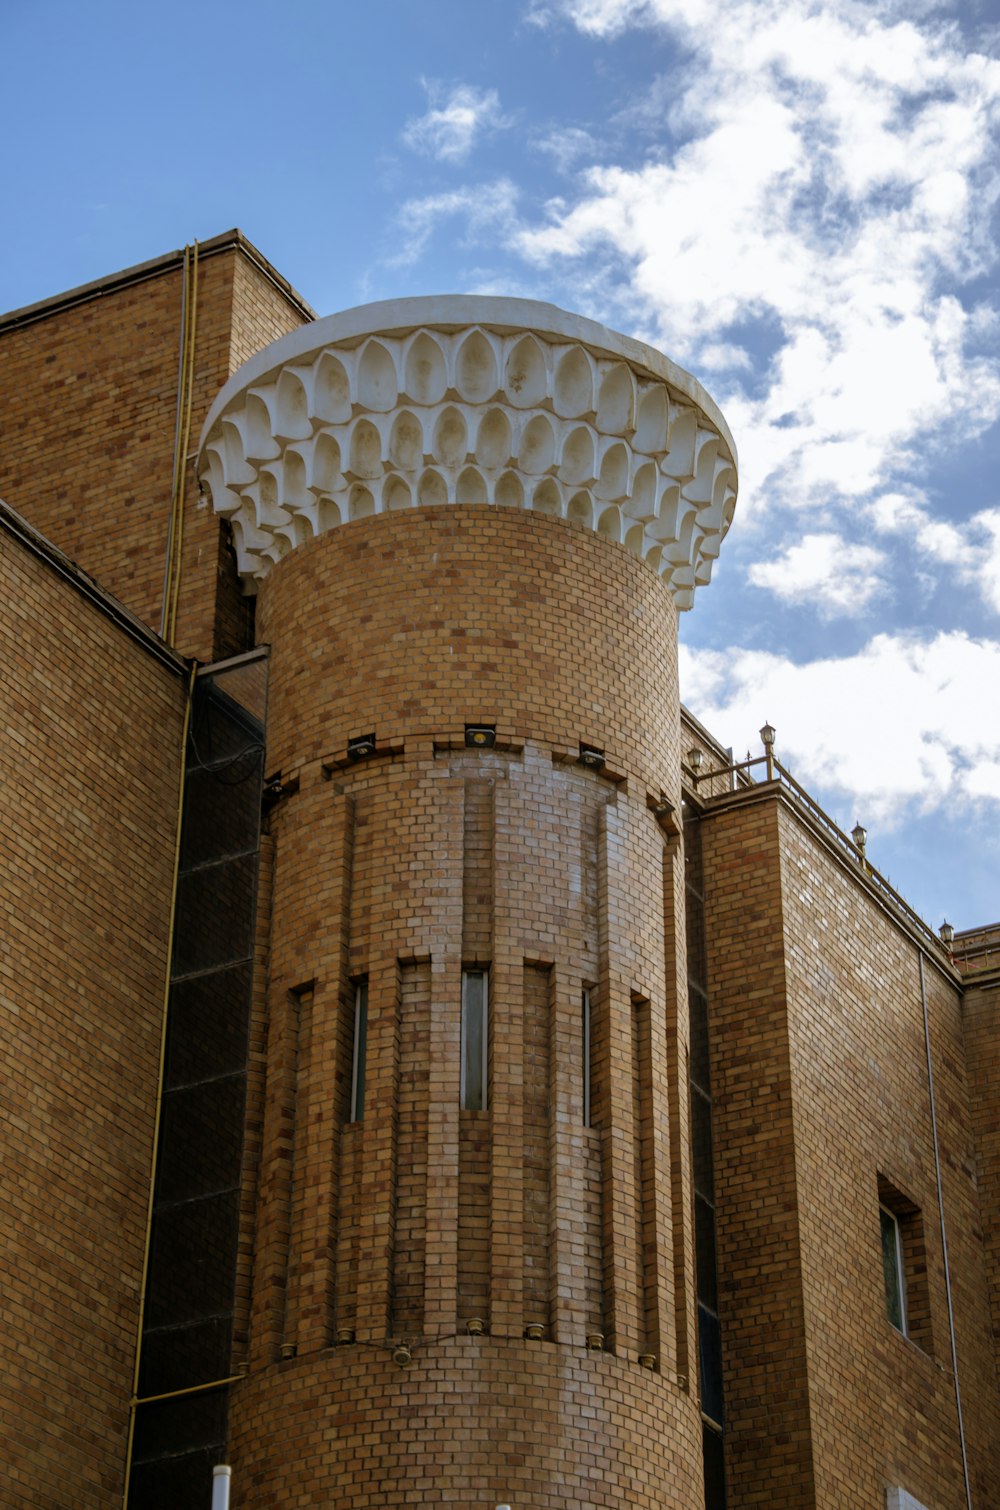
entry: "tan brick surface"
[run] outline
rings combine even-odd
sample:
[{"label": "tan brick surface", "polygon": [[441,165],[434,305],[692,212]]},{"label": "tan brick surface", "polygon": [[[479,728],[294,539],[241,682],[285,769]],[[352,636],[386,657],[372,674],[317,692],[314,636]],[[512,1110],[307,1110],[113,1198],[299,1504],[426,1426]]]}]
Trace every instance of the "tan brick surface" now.
[{"label": "tan brick surface", "polygon": [[[759,795],[710,814],[703,826],[722,1307],[729,1428],[727,1459],[734,1504],[841,1507],[882,1505],[887,1485],[901,1485],[934,1510],[964,1506],[917,950],[911,941],[786,805]],[[960,1381],[975,1506],[1000,1501],[1000,1426],[991,1349],[958,989],[930,961],[925,968]],[[879,1176],[921,1208],[926,1252],[929,1317],[916,1342],[897,1333],[886,1318],[878,1220]]]},{"label": "tan brick surface", "polygon": [[0,1229],[3,1249],[0,1503],[28,1510],[104,1510],[120,1501],[144,1239],[166,958],[185,682],[124,633],[91,602],[0,528],[0,834],[4,853],[0,895],[0,1084]]},{"label": "tan brick surface", "polygon": [[967,980],[964,1007],[965,1044],[976,1151],[980,1218],[983,1230],[990,1295],[990,1308],[995,1355],[1000,1366],[1000,1253],[1000,982],[994,970],[988,980]]},{"label": "tan brick surface", "polygon": [[[170,507],[181,321],[182,269],[178,261],[155,276],[51,310],[25,324],[0,329],[0,434],[0,496],[155,630],[159,630]],[[238,248],[203,257],[199,264],[191,452],[210,403],[231,372],[262,346],[302,323],[303,316]],[[205,661],[249,648],[250,621],[220,519],[200,500],[192,461],[187,473],[182,583],[177,642],[182,650]]]},{"label": "tan brick surface", "polygon": [[[258,636],[273,645],[267,767],[293,785],[271,810],[263,849],[233,1356],[250,1374],[232,1393],[231,1446],[238,1506],[449,1504],[697,1508],[701,1481],[688,1077],[683,841],[649,809],[663,793],[679,808],[682,754],[701,747],[706,938],[730,1510],[875,1510],[898,1483],[933,1510],[960,1510],[962,1484],[917,945],[847,864],[770,788],[728,796],[724,752],[693,719],[678,720],[674,606],[653,573],[614,544],[557,519],[504,509],[453,506],[348,523],[279,563],[261,593]],[[182,683],[45,564],[0,534],[5,846],[0,1216],[5,1245],[2,1504],[111,1510],[120,1494],[145,1218],[183,700]],[[153,627],[159,625],[175,413],[181,272],[179,263],[0,329],[0,493]],[[994,956],[977,955],[963,986],[930,946],[925,971],[959,1373],[975,1510],[1000,1504],[995,1336],[1000,1329],[1000,998]],[[227,375],[305,315],[244,246],[231,245],[200,265],[193,433]],[[255,633],[223,527],[200,502],[189,470],[178,643],[204,660],[245,648]],[[888,1189],[920,1211],[910,1339],[888,1325],[882,1289],[877,1202]],[[490,969],[490,1088],[486,1111],[458,1108],[462,967]],[[348,1124],[354,990],[369,983],[369,1060],[364,1121]],[[593,1126],[582,1125],[581,992],[593,997]],[[379,753],[365,764],[345,760],[349,737],[375,732]],[[495,750],[465,750],[466,723],[495,724]],[[606,751],[602,774],[576,763],[580,742]],[[409,1369],[391,1360],[400,1340],[413,1351]]]},{"label": "tan brick surface", "polygon": [[[268,1070],[277,1100],[288,1085],[287,1003],[299,980],[315,981],[308,1046],[299,1041],[292,1184],[306,1195],[292,1206],[286,1245],[269,1213],[267,1192],[287,1181],[288,1137],[265,1119],[258,1246],[268,1286],[287,1274],[287,1314],[296,1318],[294,1360],[251,1342],[252,1374],[232,1400],[233,1470],[252,1480],[259,1505],[354,1492],[353,1504],[400,1504],[421,1485],[433,1500],[474,1505],[485,1491],[528,1505],[689,1505],[701,1477],[697,1397],[676,1377],[690,1322],[674,1292],[685,1259],[688,1155],[676,1156],[671,1139],[687,1136],[669,1109],[668,1065],[686,1064],[685,1032],[667,1007],[663,878],[667,844],[647,803],[647,791],[676,791],[678,724],[673,603],[648,568],[589,532],[522,512],[459,508],[385,516],[342,527],[282,562],[261,593],[260,630],[272,646],[268,761],[299,788],[274,809],[275,876],[270,995],[275,1031]],[[459,1110],[460,1003],[462,966],[490,968],[490,1073],[487,1109]],[[368,978],[369,1032],[364,1122],[344,1125],[354,981]],[[581,994],[595,987],[594,1127],[582,1127]],[[358,764],[343,759],[350,737],[374,732],[381,754]],[[463,749],[466,723],[496,725],[496,750]],[[577,764],[580,741],[604,749],[613,778]],[[409,1373],[390,1362],[391,1345],[404,1339],[415,1353]],[[287,1413],[283,1436],[261,1423],[272,1412]],[[603,1331],[607,1352],[587,1353],[586,1336]],[[322,1326],[302,1328],[321,1292]],[[488,1329],[480,1340],[464,1336],[473,1317]],[[403,1456],[412,1469],[405,1485],[395,1483]],[[542,1326],[542,1339],[524,1341],[525,1327]],[[295,1460],[309,1458],[311,1491]]]}]

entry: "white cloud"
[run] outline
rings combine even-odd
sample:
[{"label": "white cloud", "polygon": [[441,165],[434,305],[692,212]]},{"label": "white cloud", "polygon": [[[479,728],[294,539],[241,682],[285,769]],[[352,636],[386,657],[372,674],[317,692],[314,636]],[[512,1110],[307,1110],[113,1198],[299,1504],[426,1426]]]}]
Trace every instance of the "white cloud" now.
[{"label": "white cloud", "polygon": [[859,614],[885,585],[881,570],[886,560],[885,553],[876,548],[849,543],[832,531],[806,534],[774,559],[750,565],[748,576],[751,585],[770,590],[789,603],[813,603],[824,617]]},{"label": "white cloud", "polygon": [[921,497],[891,492],[875,499],[867,511],[877,532],[883,535],[908,536],[933,566],[943,565],[953,568],[959,582],[973,586],[980,594],[987,607],[1000,615],[1000,507],[980,511],[959,526],[945,520],[933,519]]},{"label": "white cloud", "polygon": [[1000,615],[1000,508],[994,508],[974,516],[973,523],[981,529],[986,539],[986,543],[977,573],[980,588],[985,599],[996,612]]},{"label": "white cloud", "polygon": [[547,0],[535,0],[529,10],[527,19],[538,26],[548,26],[559,16],[566,16],[583,31],[596,36],[606,36],[616,34],[628,24],[642,24],[655,19],[655,7],[650,0]]},{"label": "white cloud", "polygon": [[588,157],[592,159],[598,155],[600,150],[599,144],[591,133],[580,127],[569,126],[550,130],[535,143],[537,149],[551,157],[560,171],[566,172],[582,158]]},{"label": "white cloud", "polygon": [[408,122],[403,133],[404,142],[412,148],[446,162],[462,162],[469,156],[478,139],[487,131],[501,129],[508,124],[501,111],[497,90],[481,90],[469,85],[456,85],[444,96],[437,85],[425,82],[429,107],[423,115]]},{"label": "white cloud", "polygon": [[678,64],[669,126],[687,138],[664,161],[590,168],[575,199],[551,204],[544,222],[521,229],[516,246],[531,262],[551,270],[564,261],[611,253],[622,306],[632,315],[638,298],[658,340],[687,364],[720,370],[720,355],[743,346],[747,361],[757,328],[766,325],[774,354],[752,394],[742,392],[737,360],[731,363],[730,392],[719,394],[741,449],[743,508],[765,495],[779,504],[820,497],[828,504],[865,495],[914,462],[914,450],[978,432],[1000,414],[1000,361],[976,353],[993,316],[963,309],[955,289],[991,263],[990,218],[1000,192],[995,132],[1000,116],[1000,63],[959,50],[955,32],[926,20],[894,20],[890,7],[840,0],[563,0],[535,10],[547,22],[560,15],[594,38],[612,37],[628,26],[663,26],[695,56],[683,75]]},{"label": "white cloud", "polygon": [[383,259],[387,266],[407,266],[418,260],[439,223],[457,216],[465,220],[469,237],[475,237],[490,229],[495,233],[498,227],[502,236],[517,224],[518,190],[508,178],[501,178],[484,185],[466,186],[452,191],[405,201],[400,208],[397,218],[399,245],[395,252],[390,251]]},{"label": "white cloud", "polygon": [[852,822],[854,813],[890,828],[911,812],[925,812],[944,804],[1000,798],[1000,700],[983,693],[1000,685],[1000,645],[953,631],[928,639],[878,634],[858,654],[797,664],[785,656],[753,651],[700,651],[681,646],[681,695],[697,717],[739,752],[760,746],[756,731],[767,718],[778,728],[778,757],[809,790],[827,792],[842,809],[841,821]]},{"label": "white cloud", "polygon": [[988,797],[1000,802],[1000,762],[980,762],[969,769],[964,778],[964,786],[966,791],[974,796]]}]

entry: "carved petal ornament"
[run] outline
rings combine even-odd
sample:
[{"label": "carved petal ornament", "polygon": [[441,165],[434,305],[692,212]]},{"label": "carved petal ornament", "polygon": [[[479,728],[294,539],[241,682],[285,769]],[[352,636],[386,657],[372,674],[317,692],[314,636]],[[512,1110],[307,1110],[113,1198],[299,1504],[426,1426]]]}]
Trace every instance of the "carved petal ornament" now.
[{"label": "carved petal ornament", "polygon": [[312,323],[260,352],[227,382],[206,418],[199,451],[199,476],[215,510],[230,519],[244,585],[251,593],[286,552],[330,528],[385,511],[456,503],[536,510],[594,530],[646,561],[667,582],[680,609],[691,607],[695,587],[706,584],[735,508],[737,479],[733,440],[715,404],[693,378],[652,348],[546,304],[520,300],[451,296],[400,300],[366,306]]}]

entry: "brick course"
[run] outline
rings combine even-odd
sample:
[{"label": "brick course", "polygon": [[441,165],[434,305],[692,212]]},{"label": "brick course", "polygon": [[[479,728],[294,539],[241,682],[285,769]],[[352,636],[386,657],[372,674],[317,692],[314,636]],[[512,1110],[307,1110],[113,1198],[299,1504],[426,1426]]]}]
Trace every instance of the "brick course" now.
[{"label": "brick course", "polygon": [[[564,521],[506,508],[459,506],[396,512],[343,525],[280,561],[262,590],[257,630],[272,646],[267,768],[286,783],[263,836],[235,1324],[230,1439],[236,1505],[469,1505],[655,1507],[702,1504],[682,837],[649,803],[681,803],[682,755],[695,744],[707,758],[691,800],[700,806],[729,1510],[875,1510],[897,1484],[933,1510],[964,1506],[921,991],[925,982],[962,1404],[974,1510],[1000,1503],[995,1337],[1000,1329],[1000,1002],[995,953],[962,962],[964,980],[774,786],[729,791],[723,750],[677,703],[675,609],[660,580],[619,546]],[[4,705],[3,1133],[0,1217],[5,1247],[4,1505],[109,1510],[120,1502],[145,1227],[184,696],[183,678],[54,566],[0,530],[0,691]],[[5,440],[0,491],[149,624],[159,625],[176,394],[181,272],[177,257],[0,323]],[[239,237],[226,237],[200,265],[194,429],[230,372],[309,313]],[[189,472],[179,644],[205,660],[245,649],[255,632],[223,526],[200,503]],[[459,1109],[462,968],[490,969],[490,1084],[486,1110]],[[877,1213],[882,1198],[909,1215],[910,1337],[886,1317]],[[349,1123],[354,996],[367,980],[370,1037],[364,1120]],[[583,1126],[581,1010],[585,987],[593,1000],[592,1126]],[[466,723],[495,724],[495,749],[465,749]],[[372,760],[347,760],[348,739],[375,733]],[[578,764],[581,741],[606,752],[601,773]],[[996,928],[963,940],[995,947]]]},{"label": "brick course", "polygon": [[[887,1485],[900,1485],[931,1507],[966,1504],[953,1383],[917,948],[785,805],[758,792],[705,814],[706,919],[719,1215],[719,1258],[729,1431],[727,1462],[734,1504],[753,1504],[761,1494],[775,1507],[879,1505]],[[992,1505],[1000,1495],[1000,1434],[975,1178],[959,991],[930,959],[925,969],[961,1390],[974,1505]],[[919,1343],[896,1332],[886,1317],[879,1231],[880,1176],[922,1211],[929,1312]]]},{"label": "brick course", "polygon": [[[599,1465],[585,1502],[604,1505],[689,1504],[701,1479],[697,1398],[677,1365],[690,1354],[691,1317],[674,1288],[690,1261],[690,1227],[672,1233],[690,1160],[672,1149],[667,1067],[687,1061],[676,1013],[665,1015],[664,838],[646,804],[647,790],[676,789],[678,735],[674,610],[665,587],[622,549],[576,527],[522,512],[458,507],[385,516],[345,526],[298,551],[275,569],[260,595],[260,631],[270,642],[269,759],[297,788],[272,814],[276,866],[269,1001],[274,1024],[287,1024],[301,981],[313,981],[308,1042],[298,1039],[293,1142],[265,1119],[257,1266],[265,1277],[287,1272],[286,1332],[250,1349],[251,1377],[233,1393],[233,1470],[254,1481],[261,1505],[368,1484],[360,1503],[397,1504],[418,1482],[450,1502],[467,1503],[508,1476],[519,1505],[571,1504]],[[485,1111],[459,1110],[461,967],[490,967],[490,1085]],[[368,979],[368,1061],[364,1122],[344,1125],[355,979]],[[594,1128],[582,1125],[581,1003],[584,984],[594,987]],[[417,1479],[395,1488],[406,1416],[392,1403],[399,1394],[424,1416],[419,1442],[404,1453]],[[271,1218],[268,1194],[289,1179],[295,1191],[287,1237]],[[350,737],[374,732],[381,754],[357,764],[343,758]],[[496,750],[465,750],[465,723],[495,724]],[[288,1086],[287,1026],[277,1029],[268,1074]],[[330,1445],[327,1401],[343,1393],[352,1423]],[[613,780],[577,764],[580,741],[604,749]],[[284,1446],[261,1428],[261,1411],[288,1410]],[[373,1371],[387,1386],[379,1407],[351,1395]],[[404,1377],[387,1355],[403,1339],[416,1360]],[[587,1441],[574,1465],[553,1444]],[[591,1332],[604,1333],[606,1353],[586,1352]],[[474,1317],[489,1335],[462,1336]],[[295,1459],[309,1457],[311,1492]]]},{"label": "brick course", "polygon": [[[140,279],[26,312],[0,325],[4,381],[0,389],[0,496],[154,630],[159,630],[170,505],[177,394],[183,275],[179,254]],[[270,282],[240,244],[231,240],[199,260],[191,452],[209,404],[232,371],[263,346],[304,322],[301,307]],[[182,582],[177,641],[181,650],[207,661],[248,648],[247,612],[223,524],[200,498],[192,458],[187,471]]]},{"label": "brick course", "polygon": [[5,881],[0,892],[0,1009],[3,1013],[0,1199],[4,1262],[0,1415],[4,1423],[2,1504],[36,1510],[105,1510],[120,1500],[146,1221],[176,824],[185,679],[161,663],[39,556],[23,549],[0,525],[0,704],[3,708],[1,819]]}]

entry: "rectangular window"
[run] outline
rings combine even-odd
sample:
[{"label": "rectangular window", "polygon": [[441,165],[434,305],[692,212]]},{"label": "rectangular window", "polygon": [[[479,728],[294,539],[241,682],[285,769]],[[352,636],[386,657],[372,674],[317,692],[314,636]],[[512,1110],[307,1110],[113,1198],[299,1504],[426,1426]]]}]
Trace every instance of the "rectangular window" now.
[{"label": "rectangular window", "polygon": [[933,1338],[928,1259],[922,1211],[912,1198],[880,1173],[877,1178],[884,1287],[887,1318],[893,1327],[928,1354],[933,1354]]},{"label": "rectangular window", "polygon": [[464,1110],[485,1110],[487,1106],[488,1058],[488,975],[486,971],[468,970],[462,974],[461,1066],[460,1105]]},{"label": "rectangular window", "polygon": [[888,1318],[893,1326],[905,1335],[907,1330],[906,1321],[906,1299],[903,1260],[903,1247],[899,1221],[893,1212],[884,1206],[880,1206],[880,1216],[884,1285]]},{"label": "rectangular window", "polygon": [[592,1123],[591,1076],[592,1009],[591,994],[590,989],[583,989],[582,996],[582,1118],[584,1127],[590,1127]]},{"label": "rectangular window", "polygon": [[356,983],[355,992],[350,1116],[349,1120],[353,1122],[363,1120],[364,1108],[366,1065],[368,997],[368,983],[365,979]]}]

